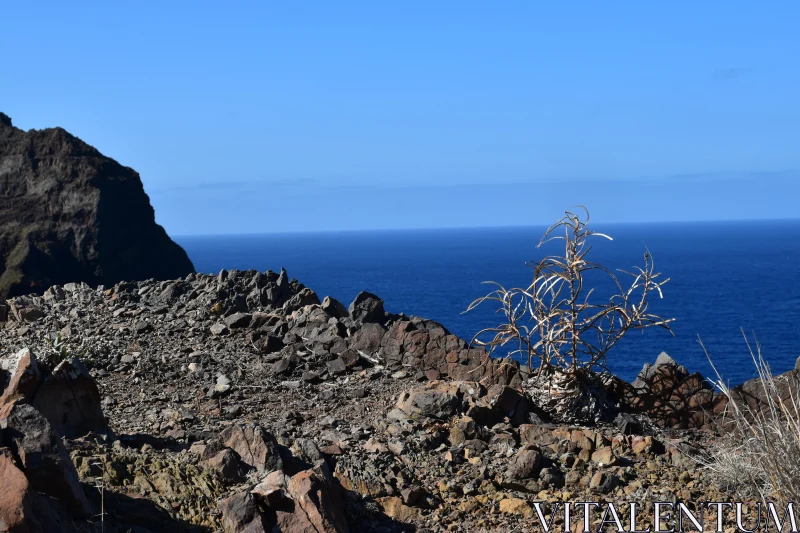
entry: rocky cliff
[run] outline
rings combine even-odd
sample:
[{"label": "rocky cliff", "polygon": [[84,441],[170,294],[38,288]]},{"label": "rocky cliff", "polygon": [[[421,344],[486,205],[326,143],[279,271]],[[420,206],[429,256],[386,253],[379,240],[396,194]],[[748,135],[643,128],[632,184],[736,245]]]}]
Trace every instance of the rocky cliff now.
[{"label": "rocky cliff", "polygon": [[48,286],[72,282],[111,285],[121,280],[172,279],[194,272],[193,265],[186,254],[155,221],[154,212],[138,174],[132,169],[121,165],[61,128],[24,131],[14,127],[9,117],[0,112],[0,274],[0,298],[44,291]]}]

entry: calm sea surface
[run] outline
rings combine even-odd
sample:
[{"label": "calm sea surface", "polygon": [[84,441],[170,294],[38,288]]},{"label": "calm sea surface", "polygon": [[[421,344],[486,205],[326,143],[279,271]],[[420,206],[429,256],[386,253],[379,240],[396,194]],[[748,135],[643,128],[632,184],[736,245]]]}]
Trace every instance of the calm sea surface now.
[{"label": "calm sea surface", "polygon": [[[646,361],[652,361],[664,350],[689,369],[711,377],[712,371],[698,340],[699,335],[726,381],[739,384],[755,374],[742,333],[755,334],[775,373],[791,369],[800,353],[800,221],[686,223],[597,226],[593,229],[611,234],[613,242],[597,239],[589,257],[605,266],[627,269],[640,262],[646,246],[655,258],[657,269],[672,279],[664,288],[664,300],[652,300],[651,311],[676,319],[673,325],[674,335],[655,329],[633,333],[609,352],[609,368],[627,380],[633,379]],[[489,290],[481,281],[494,280],[508,286],[527,286],[532,276],[526,262],[559,250],[548,246],[545,250],[535,248],[544,227],[387,231],[177,237],[199,271],[215,273],[222,269],[286,270],[322,297],[329,294],[347,305],[359,291],[366,290],[383,297],[387,311],[432,318],[467,340],[484,327],[498,324],[499,317],[490,305],[462,315],[471,301]]]}]

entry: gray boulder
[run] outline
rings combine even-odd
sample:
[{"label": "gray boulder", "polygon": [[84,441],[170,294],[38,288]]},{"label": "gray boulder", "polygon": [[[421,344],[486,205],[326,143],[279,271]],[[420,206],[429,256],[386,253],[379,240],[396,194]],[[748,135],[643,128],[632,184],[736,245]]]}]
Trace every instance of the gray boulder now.
[{"label": "gray boulder", "polygon": [[350,305],[348,310],[351,318],[355,321],[361,323],[381,323],[385,321],[386,315],[384,308],[384,301],[377,296],[365,291],[363,291],[358,294]]}]

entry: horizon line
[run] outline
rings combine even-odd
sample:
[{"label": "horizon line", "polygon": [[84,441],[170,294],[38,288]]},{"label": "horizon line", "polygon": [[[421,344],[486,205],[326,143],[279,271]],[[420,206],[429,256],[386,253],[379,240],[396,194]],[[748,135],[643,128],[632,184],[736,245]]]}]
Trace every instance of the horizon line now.
[{"label": "horizon line", "polygon": [[[417,231],[438,231],[508,229],[546,228],[551,224],[545,223],[526,225],[459,226],[418,227],[396,228],[333,229],[285,231],[273,231],[238,233],[208,233],[186,234],[170,234],[171,238],[224,237],[247,237],[273,235],[303,235],[326,234],[355,233],[383,233]],[[747,223],[786,222],[800,222],[800,217],[792,218],[757,218],[681,220],[643,221],[591,222],[596,225],[615,226],[650,225],[663,225],[674,224],[678,225],[693,224]]]}]

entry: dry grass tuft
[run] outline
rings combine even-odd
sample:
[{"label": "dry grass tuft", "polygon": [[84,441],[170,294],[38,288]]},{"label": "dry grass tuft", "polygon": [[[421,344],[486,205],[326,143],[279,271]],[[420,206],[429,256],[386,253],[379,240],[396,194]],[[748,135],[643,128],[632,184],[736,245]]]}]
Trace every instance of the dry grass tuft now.
[{"label": "dry grass tuft", "polygon": [[723,442],[710,453],[709,457],[700,460],[727,488],[749,498],[758,498],[765,502],[773,501],[783,504],[800,501],[800,383],[795,372],[775,377],[762,354],[761,347],[756,340],[754,348],[745,336],[747,346],[759,375],[756,388],[731,388],[725,383],[712,363],[717,379],[713,384],[728,400],[727,409],[720,427],[726,433]]}]

